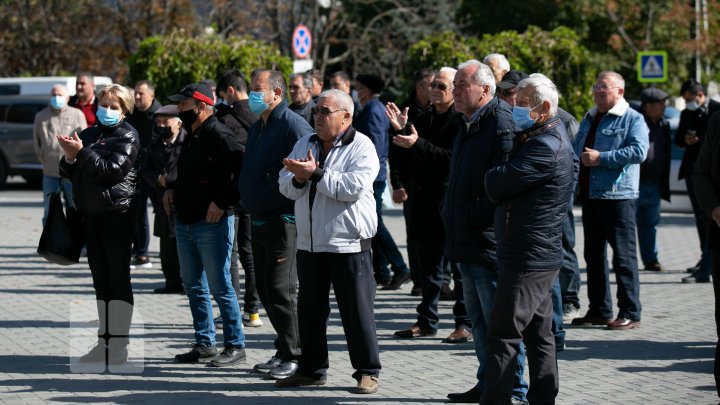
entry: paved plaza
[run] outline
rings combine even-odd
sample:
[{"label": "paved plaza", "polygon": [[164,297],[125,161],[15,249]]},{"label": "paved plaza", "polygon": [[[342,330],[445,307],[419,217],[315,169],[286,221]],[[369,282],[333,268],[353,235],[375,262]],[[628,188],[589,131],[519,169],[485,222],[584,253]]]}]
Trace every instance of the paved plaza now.
[{"label": "paved plaza", "polygon": [[[472,387],[477,363],[471,343],[455,345],[440,343],[452,330],[452,302],[441,301],[441,328],[437,337],[403,341],[392,337],[393,332],[413,324],[418,297],[409,296],[409,283],[399,291],[377,291],[376,315],[383,368],[380,377],[380,390],[377,395],[362,396],[351,393],[355,384],[336,306],[334,304],[328,330],[331,366],[325,387],[277,390],[271,382],[251,372],[252,366],[274,355],[272,329],[263,313],[264,327],[245,328],[248,362],[232,368],[213,368],[173,363],[173,356],[191,347],[193,335],[187,298],[180,295],[158,295],[151,293],[163,280],[159,266],[157,238],[153,238],[151,249],[155,267],[132,272],[135,301],[135,336],[132,344],[135,368],[107,371],[78,369],[73,357],[83,353],[94,343],[93,309],[94,297],[89,269],[85,260],[76,266],[63,267],[48,263],[34,252],[41,232],[42,203],[41,192],[14,183],[0,195],[0,404],[70,403],[255,404],[444,404],[447,393],[464,391]],[[692,216],[685,214],[663,214],[659,235],[660,259],[668,270],[661,273],[641,272],[642,328],[626,331],[608,331],[596,327],[567,329],[567,349],[558,355],[561,384],[557,404],[714,404],[718,402],[712,374],[715,337],[712,285],[708,284],[689,285],[679,283],[685,268],[695,263],[700,255]],[[385,221],[404,252],[405,234],[401,210],[389,210]],[[578,223],[578,253],[582,265],[582,226]],[[587,305],[585,283],[580,296]]]}]

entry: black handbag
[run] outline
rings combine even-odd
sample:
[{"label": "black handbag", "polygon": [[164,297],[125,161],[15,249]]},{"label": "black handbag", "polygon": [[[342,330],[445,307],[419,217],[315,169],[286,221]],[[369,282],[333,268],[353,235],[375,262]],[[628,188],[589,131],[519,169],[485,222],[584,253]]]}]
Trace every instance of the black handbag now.
[{"label": "black handbag", "polygon": [[78,264],[82,248],[85,244],[82,219],[74,208],[68,208],[66,213],[64,212],[60,192],[51,192],[50,197],[49,208],[45,224],[40,239],[38,246],[37,253],[49,261],[61,265]]}]

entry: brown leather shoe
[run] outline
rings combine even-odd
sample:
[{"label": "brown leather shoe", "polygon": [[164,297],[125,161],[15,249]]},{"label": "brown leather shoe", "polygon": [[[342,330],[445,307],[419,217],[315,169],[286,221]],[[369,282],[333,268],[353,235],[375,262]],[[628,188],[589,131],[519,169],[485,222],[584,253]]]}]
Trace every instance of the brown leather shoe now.
[{"label": "brown leather shoe", "polygon": [[467,329],[463,327],[458,326],[449,336],[442,341],[444,343],[464,343],[472,340],[472,336],[471,332]]},{"label": "brown leather shoe", "polygon": [[412,325],[409,329],[397,331],[394,334],[395,337],[400,338],[413,338],[425,336],[434,336],[437,334],[437,330],[429,328],[427,329],[420,328],[417,323]]},{"label": "brown leather shoe", "polygon": [[640,321],[632,320],[619,317],[607,324],[607,330],[625,330],[632,329],[640,327]]},{"label": "brown leather shoe", "polygon": [[606,326],[612,322],[612,318],[605,318],[601,316],[593,315],[585,313],[586,315],[578,318],[574,318],[571,323],[572,326],[591,326],[596,325]]}]

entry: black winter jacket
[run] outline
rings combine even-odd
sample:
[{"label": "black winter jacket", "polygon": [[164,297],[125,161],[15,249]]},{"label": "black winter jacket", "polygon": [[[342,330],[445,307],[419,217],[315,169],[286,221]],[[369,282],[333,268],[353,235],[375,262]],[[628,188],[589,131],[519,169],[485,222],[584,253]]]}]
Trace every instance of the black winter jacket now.
[{"label": "black winter jacket", "polygon": [[175,190],[173,200],[177,219],[184,224],[191,224],[205,220],[211,202],[226,211],[225,215],[233,215],[233,205],[239,198],[237,187],[237,178],[242,162],[242,145],[227,127],[218,121],[215,116],[209,116],[195,131],[192,135],[188,134],[182,144],[177,166],[177,180],[168,183],[168,188]]},{"label": "black winter jacket", "polygon": [[137,132],[128,122],[123,121],[112,127],[107,127],[100,124],[87,128],[79,135],[83,143],[83,148],[79,151],[73,164],[67,163],[63,157],[60,162],[60,175],[71,180],[73,187],[73,203],[79,213],[84,216],[99,216],[125,212],[134,207],[138,176],[134,165],[140,147]]},{"label": "black winter jacket", "polygon": [[220,104],[216,106],[217,111],[215,115],[219,121],[225,125],[235,134],[239,141],[243,146],[243,151],[247,142],[249,129],[259,118],[257,114],[253,113],[249,108],[249,104],[248,100],[241,100],[229,105]]},{"label": "black winter jacket", "polygon": [[454,142],[450,166],[450,176],[442,211],[446,235],[445,253],[449,260],[483,265],[492,268],[496,268],[496,243],[493,225],[495,206],[489,199],[485,190],[484,181],[485,173],[493,167],[505,163],[512,148],[514,136],[511,108],[507,102],[494,98],[479,110],[478,115],[468,128],[461,117],[460,131]]},{"label": "black winter jacket", "polygon": [[518,133],[515,145],[507,163],[489,170],[485,177],[485,188],[491,200],[498,204],[495,214],[494,225],[497,242],[497,260],[501,271],[559,271],[563,259],[562,238],[562,225],[567,214],[567,206],[576,184],[579,168],[579,162],[575,155],[561,118],[555,117],[543,124]]},{"label": "black winter jacket", "polygon": [[[679,124],[674,141],[679,148],[685,149],[677,178],[681,180],[692,175],[692,173],[688,172],[690,166],[694,165],[698,157],[700,149],[704,141],[708,120],[715,112],[720,111],[720,103],[710,99],[707,108],[703,106],[697,110],[693,111],[686,109],[681,112]],[[687,145],[685,141],[685,136],[689,130],[694,130],[700,141],[692,145]]]}]

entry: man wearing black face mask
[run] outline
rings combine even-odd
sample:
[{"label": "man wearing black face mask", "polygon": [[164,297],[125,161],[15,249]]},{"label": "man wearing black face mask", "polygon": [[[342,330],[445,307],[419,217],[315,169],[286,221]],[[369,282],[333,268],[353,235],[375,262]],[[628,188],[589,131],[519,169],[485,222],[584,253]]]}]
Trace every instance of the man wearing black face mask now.
[{"label": "man wearing black face mask", "polygon": [[[176,238],[182,279],[188,297],[195,330],[196,343],[189,352],[174,356],[177,362],[186,363],[209,362],[211,366],[218,367],[234,365],[245,360],[245,342],[237,297],[231,283],[230,266],[234,218],[233,203],[238,201],[237,177],[242,159],[242,146],[232,132],[213,115],[213,92],[206,84],[196,83],[187,86],[168,99],[178,102],[178,114],[188,135],[182,145],[177,165],[177,178],[169,183],[163,198],[164,206],[169,213],[173,208],[176,215]],[[224,349],[219,355],[215,346],[215,332],[210,294],[214,297],[221,313],[223,326]]]},{"label": "man wearing black face mask", "polygon": [[187,133],[178,116],[178,109],[176,105],[166,105],[157,109],[154,115],[153,137],[154,141],[147,149],[143,166],[142,177],[151,190],[150,195],[155,208],[154,235],[160,238],[160,256],[162,268],[165,279],[165,287],[155,288],[154,293],[178,293],[183,292],[175,234],[175,223],[174,212],[165,210],[162,202],[162,198],[169,182],[174,182],[177,177],[177,161],[181,150],[181,146]]}]

